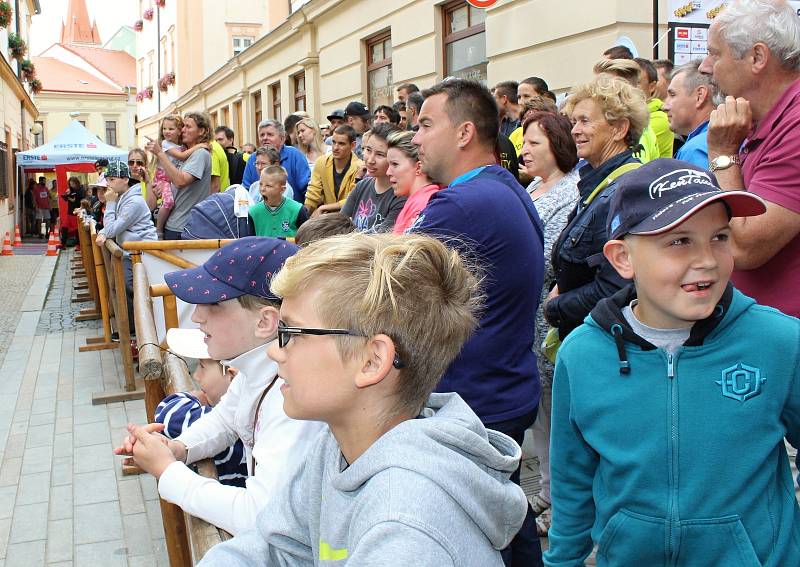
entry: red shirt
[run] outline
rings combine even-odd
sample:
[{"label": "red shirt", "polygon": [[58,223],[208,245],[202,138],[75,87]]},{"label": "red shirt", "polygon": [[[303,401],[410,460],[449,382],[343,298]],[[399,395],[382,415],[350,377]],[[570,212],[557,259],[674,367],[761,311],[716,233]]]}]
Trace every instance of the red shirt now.
[{"label": "red shirt", "polygon": [[50,202],[48,188],[44,185],[38,183],[34,185],[34,197],[37,210],[38,209],[50,209]]},{"label": "red shirt", "polygon": [[[740,152],[745,188],[767,200],[800,215],[800,160],[797,155],[800,150],[800,80],[796,80],[786,91],[758,124],[753,134],[746,140]],[[797,291],[800,280],[800,235],[797,235],[771,259],[759,268],[745,271],[735,271],[732,278],[736,287],[762,304],[774,307],[796,317],[800,317],[800,295]]]},{"label": "red shirt", "polygon": [[408,197],[402,209],[397,218],[393,228],[393,233],[398,234],[404,234],[406,230],[412,227],[417,218],[427,205],[432,195],[441,188],[440,186],[433,184],[421,188],[416,192]]}]

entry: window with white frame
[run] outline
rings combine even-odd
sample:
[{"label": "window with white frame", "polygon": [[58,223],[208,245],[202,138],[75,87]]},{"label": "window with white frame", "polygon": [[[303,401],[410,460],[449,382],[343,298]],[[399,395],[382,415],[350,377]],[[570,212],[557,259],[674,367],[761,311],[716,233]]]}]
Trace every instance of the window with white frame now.
[{"label": "window with white frame", "polygon": [[252,44],[254,38],[250,36],[235,36],[232,38],[233,46],[233,54],[234,56],[238,55]]}]

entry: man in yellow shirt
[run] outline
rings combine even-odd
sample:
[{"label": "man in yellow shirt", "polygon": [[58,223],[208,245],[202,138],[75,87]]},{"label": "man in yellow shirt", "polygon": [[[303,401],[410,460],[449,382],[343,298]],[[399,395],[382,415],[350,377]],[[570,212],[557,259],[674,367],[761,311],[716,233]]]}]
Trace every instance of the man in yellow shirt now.
[{"label": "man in yellow shirt", "polygon": [[215,139],[210,142],[212,170],[211,176],[211,194],[217,193],[225,190],[230,186],[229,167],[227,156],[224,149]]},{"label": "man in yellow shirt", "polygon": [[363,164],[354,153],[356,141],[356,132],[350,125],[341,125],[335,129],[332,138],[332,153],[321,157],[316,160],[308,186],[304,205],[312,217],[326,213],[339,211],[354,187]]}]

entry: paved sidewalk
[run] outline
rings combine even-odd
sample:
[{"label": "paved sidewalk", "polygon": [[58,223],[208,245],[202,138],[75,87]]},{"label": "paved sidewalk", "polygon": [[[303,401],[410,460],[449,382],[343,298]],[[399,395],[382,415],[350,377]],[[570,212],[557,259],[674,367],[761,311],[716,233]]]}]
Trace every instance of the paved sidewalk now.
[{"label": "paved sidewalk", "polygon": [[75,325],[71,315],[82,306],[71,303],[71,271],[68,264],[73,252],[62,252],[58,260],[40,257],[36,275],[23,275],[20,261],[32,258],[3,258],[0,275],[18,274],[15,282],[6,281],[1,309],[3,321],[17,321],[7,347],[0,346],[0,476],[0,567],[49,565],[104,566],[168,565],[155,483],[150,476],[122,477],[118,459],[112,455],[113,442],[122,439],[127,421],[144,422],[145,416],[143,401],[91,406],[91,395],[97,391],[121,389],[122,371],[114,351],[77,353],[87,337],[98,335],[97,322]]}]

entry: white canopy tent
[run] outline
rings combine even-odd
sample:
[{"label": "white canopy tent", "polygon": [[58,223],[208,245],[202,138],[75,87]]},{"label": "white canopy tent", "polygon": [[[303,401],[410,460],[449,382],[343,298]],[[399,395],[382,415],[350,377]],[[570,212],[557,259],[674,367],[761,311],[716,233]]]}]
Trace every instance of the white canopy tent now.
[{"label": "white canopy tent", "polygon": [[[67,174],[78,172],[91,173],[95,172],[94,163],[100,159],[127,161],[127,151],[104,143],[78,121],[74,120],[58,134],[51,142],[30,150],[16,153],[17,165],[25,173],[35,173],[55,171],[59,196],[68,192]],[[68,233],[75,231],[75,217],[69,214],[66,199],[59,199],[59,218]]]},{"label": "white canopy tent", "polygon": [[104,158],[110,160],[127,160],[127,151],[104,143],[78,121],[74,120],[48,143],[33,149],[17,153],[17,165],[23,169],[48,170],[54,170],[57,166],[84,163],[94,164],[96,160]]}]

